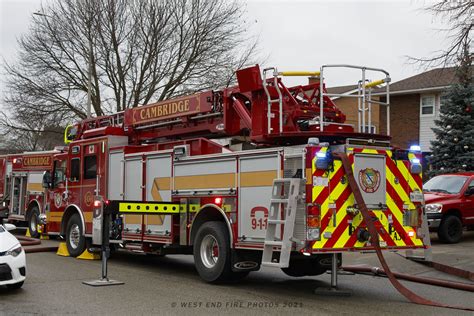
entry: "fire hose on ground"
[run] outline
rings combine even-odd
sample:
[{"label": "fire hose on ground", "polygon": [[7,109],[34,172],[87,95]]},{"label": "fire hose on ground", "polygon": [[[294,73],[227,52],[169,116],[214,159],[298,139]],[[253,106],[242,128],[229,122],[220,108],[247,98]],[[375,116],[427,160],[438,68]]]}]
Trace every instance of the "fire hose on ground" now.
[{"label": "fire hose on ground", "polygon": [[[474,311],[474,308],[470,308],[450,305],[432,301],[422,297],[413,292],[398,281],[397,276],[390,269],[382,253],[379,242],[379,237],[375,225],[372,220],[360,190],[355,179],[350,161],[346,154],[342,153],[334,153],[334,155],[340,159],[347,176],[348,183],[354,195],[356,202],[366,224],[371,237],[371,243],[374,247],[378,258],[383,268],[383,272],[389,279],[395,289],[410,301],[417,304],[463,310]],[[418,278],[414,276],[409,277]]]},{"label": "fire hose on ground", "polygon": [[20,244],[24,247],[25,253],[49,252],[52,252],[57,251],[58,247],[56,246],[48,246],[42,247],[26,248],[29,246],[36,246],[41,244],[41,240],[33,238],[22,236],[15,236],[20,240]]},{"label": "fire hose on ground", "polygon": [[[428,278],[402,273],[392,272],[397,279],[401,279],[413,282],[438,286],[460,290],[474,292],[474,284],[463,283],[433,278]],[[342,266],[341,269],[345,271],[356,273],[365,274],[369,274],[374,276],[378,276],[387,277],[387,273],[382,269],[378,267],[354,266]]]}]

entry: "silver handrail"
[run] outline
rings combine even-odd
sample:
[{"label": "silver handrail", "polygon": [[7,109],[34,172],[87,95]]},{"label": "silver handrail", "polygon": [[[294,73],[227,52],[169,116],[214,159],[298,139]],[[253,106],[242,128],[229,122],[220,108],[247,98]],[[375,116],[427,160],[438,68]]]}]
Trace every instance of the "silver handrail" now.
[{"label": "silver handrail", "polygon": [[[324,96],[333,97],[357,97],[358,101],[358,132],[371,133],[372,117],[372,104],[386,105],[387,109],[387,135],[390,135],[390,108],[389,85],[391,79],[389,73],[383,69],[370,67],[342,64],[333,64],[331,65],[323,65],[320,69],[320,117],[319,121],[320,125],[320,131],[324,131],[324,118],[323,114],[324,102]],[[345,68],[360,69],[362,73],[361,79],[357,85],[357,95],[349,95],[344,93],[340,94],[332,93],[323,93],[323,86],[324,78],[323,74],[325,68]],[[386,102],[372,100],[372,87],[385,83],[386,90]],[[383,79],[371,82],[366,79],[366,70],[378,72],[382,72],[386,77]],[[367,125],[366,122],[366,117],[368,114]]]},{"label": "silver handrail", "polygon": [[[270,67],[263,70],[263,87],[265,92],[267,96],[267,125],[268,134],[272,134],[271,133],[273,129],[271,126],[271,105],[274,101],[279,103],[279,132],[282,133],[283,131],[283,113],[282,98],[282,94],[280,89],[278,85],[278,71],[276,67]],[[276,90],[278,94],[278,99],[272,100],[269,92],[267,86],[267,73],[269,70],[273,70],[274,84]]]}]

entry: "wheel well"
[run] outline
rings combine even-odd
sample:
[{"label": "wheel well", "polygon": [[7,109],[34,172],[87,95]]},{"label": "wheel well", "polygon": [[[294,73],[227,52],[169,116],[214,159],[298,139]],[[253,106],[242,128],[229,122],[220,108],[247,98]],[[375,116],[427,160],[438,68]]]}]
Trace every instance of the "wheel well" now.
[{"label": "wheel well", "polygon": [[82,224],[83,230],[84,233],[85,231],[85,227],[83,219],[77,207],[73,206],[69,206],[65,211],[62,218],[61,225],[60,234],[62,235],[66,234],[66,227],[69,220],[73,215],[77,213],[80,216]]},{"label": "wheel well", "polygon": [[196,215],[192,223],[190,234],[190,244],[193,245],[195,237],[200,226],[204,223],[210,221],[217,221],[225,223],[230,239],[231,246],[233,242],[233,236],[229,220],[228,219],[223,210],[213,205],[204,206]]},{"label": "wheel well", "polygon": [[449,209],[448,212],[447,210],[443,216],[443,219],[447,217],[447,216],[451,216],[452,215],[458,217],[461,221],[462,223],[462,216],[460,210],[456,209]]},{"label": "wheel well", "polygon": [[33,208],[34,207],[36,206],[41,213],[41,209],[38,201],[34,200],[30,202],[28,206],[25,218],[27,220],[29,219],[30,213]]}]

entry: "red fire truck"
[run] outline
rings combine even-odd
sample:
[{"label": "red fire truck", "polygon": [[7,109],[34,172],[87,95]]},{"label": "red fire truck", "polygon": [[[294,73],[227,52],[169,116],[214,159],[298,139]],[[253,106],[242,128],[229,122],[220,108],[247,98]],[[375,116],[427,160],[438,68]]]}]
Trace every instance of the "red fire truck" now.
[{"label": "red fire truck", "polygon": [[[198,272],[205,281],[212,282],[241,278],[263,265],[278,267],[291,276],[316,275],[326,272],[334,261],[333,253],[373,250],[366,224],[355,200],[355,193],[348,181],[353,172],[362,195],[378,231],[381,248],[390,250],[423,248],[420,149],[403,150],[390,147],[389,74],[381,69],[343,65],[326,65],[316,72],[280,72],[274,68],[260,69],[258,65],[236,71],[238,86],[216,91],[208,91],[129,109],[116,114],[83,120],[67,128],[65,135],[68,144],[67,151],[53,155],[52,171],[44,176],[45,202],[41,209],[44,219],[43,233],[64,235],[70,256],[79,256],[90,244],[97,228],[93,225],[94,211],[104,208],[114,212],[110,224],[110,241],[127,249],[155,254],[193,254]],[[356,92],[348,97],[359,98],[359,121],[357,126],[345,123],[345,116],[335,105],[333,98],[347,96],[327,93],[322,74],[335,67],[355,68],[363,73]],[[387,108],[387,135],[371,134],[371,109],[374,104]],[[284,86],[282,76],[299,76],[320,77],[319,82],[291,87]],[[386,99],[372,99],[371,89],[379,84],[386,87]],[[367,80],[369,71],[383,73],[384,79],[372,82]],[[350,162],[353,171],[344,168],[342,156]]]},{"label": "red fire truck", "polygon": [[45,171],[52,171],[53,156],[61,151],[61,147],[52,151],[34,152],[28,152],[20,154],[8,155],[0,156],[0,195],[1,207],[3,211],[1,217],[6,218],[10,221],[23,223],[27,222],[30,233],[32,237],[39,237],[38,225],[40,220],[40,210],[44,210],[45,194],[42,184],[43,175]]}]

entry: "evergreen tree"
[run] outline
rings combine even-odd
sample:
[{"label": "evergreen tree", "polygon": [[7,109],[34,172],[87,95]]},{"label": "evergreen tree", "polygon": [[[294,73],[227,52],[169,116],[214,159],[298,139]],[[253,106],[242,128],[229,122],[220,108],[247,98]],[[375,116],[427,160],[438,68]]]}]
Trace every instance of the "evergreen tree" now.
[{"label": "evergreen tree", "polygon": [[474,91],[471,62],[472,60],[472,54],[470,54],[468,45],[466,45],[457,70],[456,75],[458,83],[454,84],[443,94],[439,120],[435,120],[436,127],[433,130],[437,139],[431,142],[431,146],[432,154],[429,159],[433,169],[429,173],[430,176],[447,173],[466,171],[474,171],[474,111],[473,107]]}]

